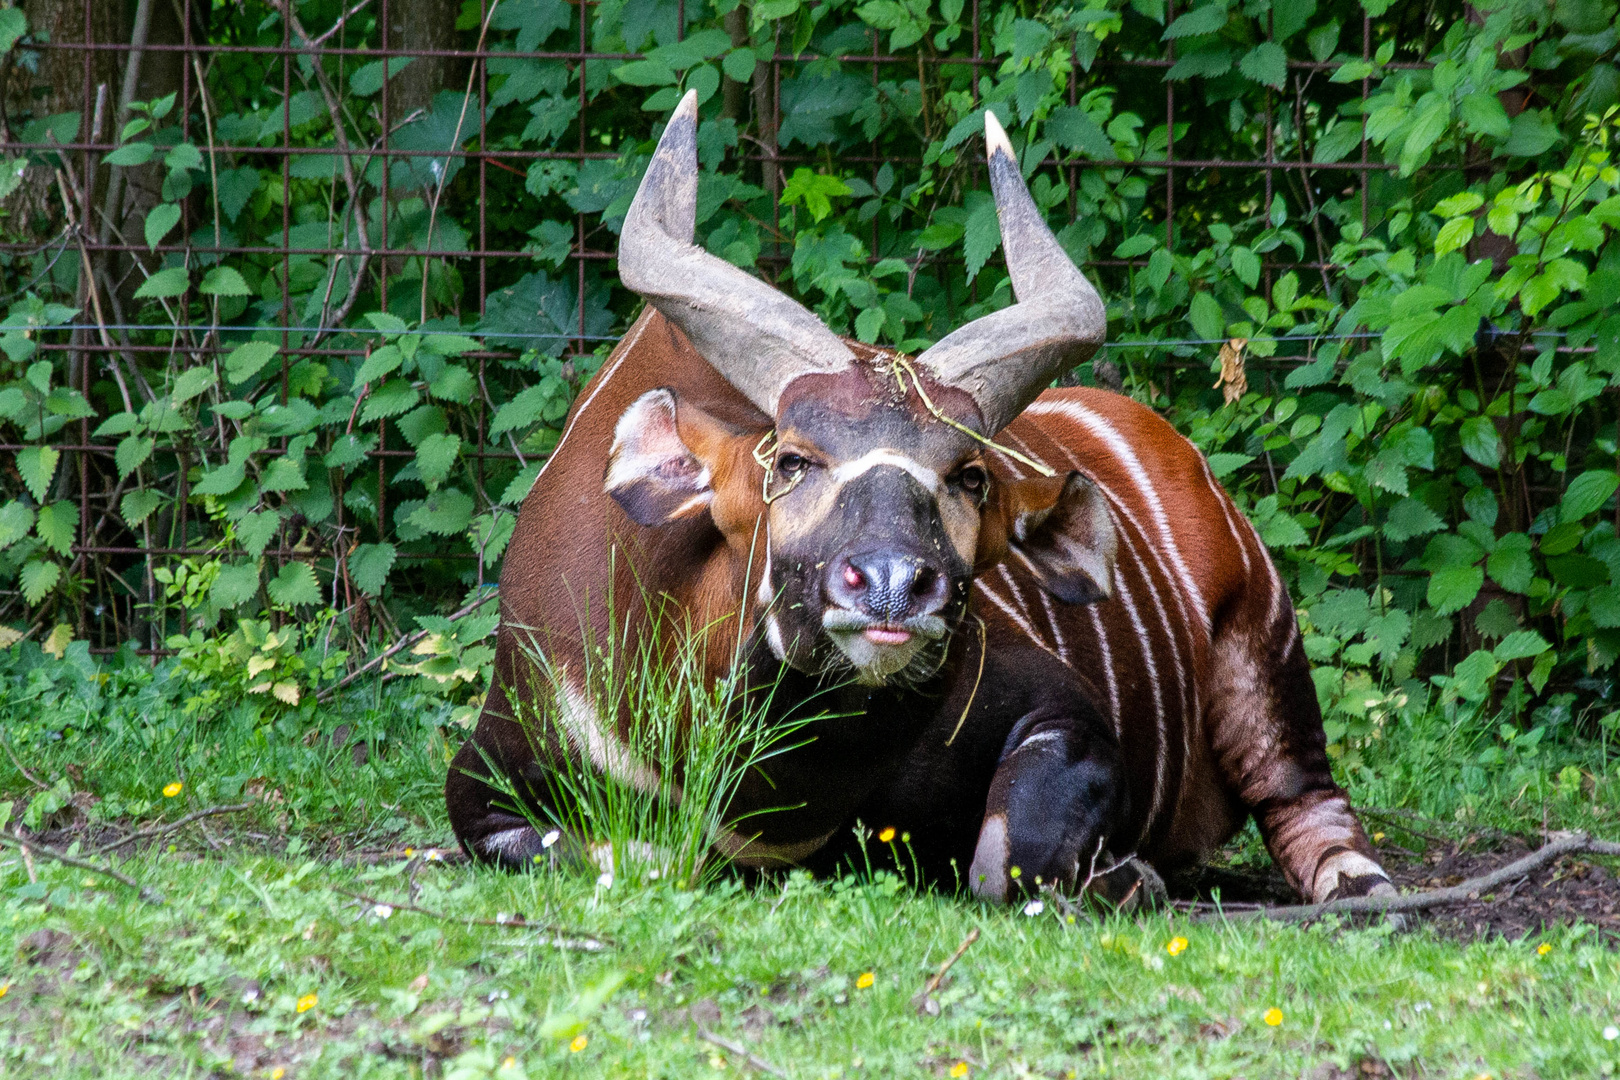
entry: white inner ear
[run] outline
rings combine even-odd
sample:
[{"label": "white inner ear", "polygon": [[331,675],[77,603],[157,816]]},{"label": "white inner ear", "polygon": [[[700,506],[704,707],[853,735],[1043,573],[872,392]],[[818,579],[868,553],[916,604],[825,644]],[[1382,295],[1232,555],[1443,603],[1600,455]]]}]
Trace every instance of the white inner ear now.
[{"label": "white inner ear", "polygon": [[677,425],[675,397],[670,390],[661,388],[644,393],[624,412],[616,423],[604,488],[610,492],[644,479],[658,479],[666,483],[678,479],[679,486],[694,492],[693,499],[706,502],[713,497],[709,469],[694,456],[681,439]]}]

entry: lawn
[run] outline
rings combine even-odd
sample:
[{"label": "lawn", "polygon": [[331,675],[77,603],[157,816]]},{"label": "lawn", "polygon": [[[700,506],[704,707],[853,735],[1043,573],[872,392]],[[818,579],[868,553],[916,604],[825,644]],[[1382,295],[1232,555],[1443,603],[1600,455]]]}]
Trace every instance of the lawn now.
[{"label": "lawn", "polygon": [[[1071,920],[1055,907],[993,909],[861,869],[834,881],[794,874],[749,884],[728,877],[698,892],[562,869],[513,876],[472,867],[452,849],[439,795],[447,754],[443,704],[396,683],[270,721],[243,705],[201,719],[184,709],[184,686],[125,667],[97,668],[71,657],[6,669],[0,731],[17,760],[0,762],[0,800],[29,836],[119,871],[164,897],[156,904],[108,877],[6,848],[0,860],[0,1076],[462,1077],[780,1075],[792,1076],[1592,1077],[1620,1069],[1620,963],[1613,921],[1552,922],[1499,934],[1455,914],[1395,929],[1383,921],[1284,926],[1176,911]],[[1575,826],[1613,837],[1613,778],[1598,747],[1565,732],[1514,755],[1491,754],[1438,711],[1391,732],[1344,769],[1358,801],[1406,813],[1380,828],[1388,857],[1408,862],[1411,881],[1467,848],[1485,863],[1501,838]],[[1582,889],[1613,914],[1613,877],[1591,861],[1568,860],[1522,892]],[[128,834],[208,807],[251,803],[100,857],[94,850]],[[1227,881],[1265,877],[1267,858],[1249,834],[1221,855]],[[924,983],[975,929],[979,932],[923,1010],[914,1000]]]}]

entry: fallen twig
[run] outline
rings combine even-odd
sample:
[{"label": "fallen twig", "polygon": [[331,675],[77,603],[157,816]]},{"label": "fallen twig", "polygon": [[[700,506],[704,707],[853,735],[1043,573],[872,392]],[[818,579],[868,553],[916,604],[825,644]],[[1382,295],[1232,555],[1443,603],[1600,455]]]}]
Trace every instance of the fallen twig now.
[{"label": "fallen twig", "polygon": [[1367,896],[1336,900],[1320,904],[1258,908],[1252,911],[1227,911],[1217,917],[1233,920],[1266,919],[1281,921],[1303,921],[1329,914],[1373,913],[1395,913],[1422,910],[1475,899],[1493,888],[1511,882],[1566,855],[1585,854],[1620,857],[1620,842],[1594,840],[1583,832],[1559,833],[1542,847],[1498,869],[1447,888],[1424,890],[1397,896]]},{"label": "fallen twig", "polygon": [[[316,696],[317,702],[325,702],[334,694],[401,651],[415,644],[427,636],[428,630],[419,630],[401,637],[395,644],[354,671],[338,682],[318,692]],[[448,616],[448,619],[453,620],[466,616],[497,597],[498,593],[492,591]]]},{"label": "fallen twig", "polygon": [[962,941],[952,955],[943,962],[933,976],[928,979],[923,988],[912,1000],[913,1007],[921,1014],[931,1012],[928,1008],[932,994],[939,988],[948,972],[974,942],[979,939],[980,929],[975,926]]},{"label": "fallen twig", "polygon": [[4,747],[7,755],[24,778],[41,790],[49,790],[49,786],[38,779],[22,764],[11,748],[8,739],[0,738],[0,746]]},{"label": "fallen twig", "polygon": [[699,1025],[696,1030],[700,1038],[743,1059],[750,1067],[777,1077],[785,1077],[786,1074],[764,1059],[754,1054],[737,1042],[727,1039]]},{"label": "fallen twig", "polygon": [[[1358,813],[1393,823],[1412,821],[1444,827],[1456,827],[1465,833],[1505,840],[1520,840],[1523,836],[1489,826],[1470,826],[1429,817],[1408,809],[1400,808],[1386,810],[1373,808],[1358,808]],[[1458,845],[1464,841],[1426,833],[1403,824],[1396,824],[1396,828],[1429,841],[1445,845]]]},{"label": "fallen twig", "polygon": [[10,844],[20,848],[26,858],[32,852],[79,869],[109,877],[137,891],[142,900],[155,904],[165,903],[161,893],[112,868],[72,856],[48,846],[16,836],[0,833],[0,843]]},{"label": "fallen twig", "polygon": [[503,919],[492,919],[456,916],[434,911],[406,902],[389,901],[331,886],[333,892],[379,907],[411,912],[439,920],[470,925],[534,929],[557,936],[552,943],[556,948],[595,951],[615,946],[611,940],[571,928],[528,921],[521,916],[514,916]]},{"label": "fallen twig", "polygon": [[164,823],[134,832],[119,840],[103,845],[92,853],[97,856],[104,855],[116,849],[137,841],[161,836],[174,831],[189,823],[208,817],[224,814],[238,812],[251,808],[252,803],[237,804],[213,807],[191,813],[173,822]]}]

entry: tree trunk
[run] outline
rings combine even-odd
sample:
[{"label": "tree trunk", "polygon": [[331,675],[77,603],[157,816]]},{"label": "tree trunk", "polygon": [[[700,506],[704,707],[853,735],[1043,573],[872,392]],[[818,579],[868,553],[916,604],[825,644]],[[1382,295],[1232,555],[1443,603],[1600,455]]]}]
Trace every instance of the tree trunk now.
[{"label": "tree trunk", "polygon": [[[391,23],[388,46],[408,51],[442,51],[455,49],[459,40],[455,26],[460,8],[459,0],[395,0],[390,7]],[[442,89],[464,94],[469,67],[462,59],[445,56],[418,56],[391,82],[391,121],[396,124],[414,111],[431,107],[435,94]]]}]

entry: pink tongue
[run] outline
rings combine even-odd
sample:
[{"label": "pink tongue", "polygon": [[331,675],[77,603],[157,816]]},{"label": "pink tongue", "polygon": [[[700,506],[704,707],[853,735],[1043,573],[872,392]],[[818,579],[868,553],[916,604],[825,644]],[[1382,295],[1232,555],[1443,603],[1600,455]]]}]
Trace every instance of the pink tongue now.
[{"label": "pink tongue", "polygon": [[864,635],[871,641],[878,644],[893,645],[903,644],[910,640],[911,632],[901,629],[888,629],[872,627],[865,630]]}]

